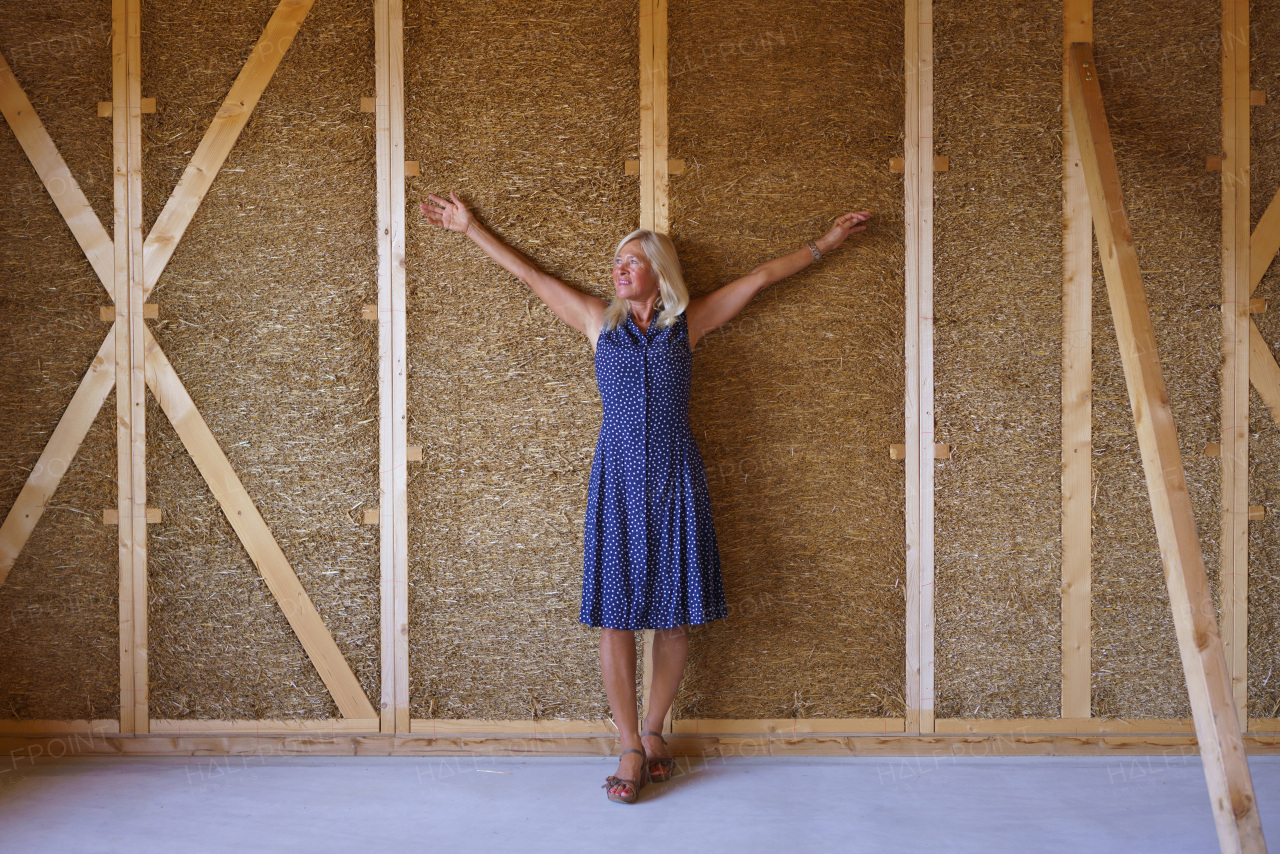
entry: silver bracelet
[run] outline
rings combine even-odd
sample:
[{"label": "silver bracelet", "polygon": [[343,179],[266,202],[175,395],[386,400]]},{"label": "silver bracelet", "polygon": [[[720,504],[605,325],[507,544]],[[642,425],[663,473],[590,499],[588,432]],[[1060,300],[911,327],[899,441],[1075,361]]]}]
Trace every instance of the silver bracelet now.
[{"label": "silver bracelet", "polygon": [[821,258],[821,254],[818,249],[815,241],[809,241],[806,245],[811,252],[815,261],[820,260]]}]

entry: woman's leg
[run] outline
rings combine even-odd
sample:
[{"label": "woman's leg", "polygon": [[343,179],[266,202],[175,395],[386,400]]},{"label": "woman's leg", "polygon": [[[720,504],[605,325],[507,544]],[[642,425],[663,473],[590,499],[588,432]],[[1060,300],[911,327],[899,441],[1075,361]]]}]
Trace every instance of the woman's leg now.
[{"label": "woman's leg", "polygon": [[[601,629],[600,650],[602,675],[614,722],[619,730],[623,751],[629,748],[644,749],[639,737],[635,686],[636,672],[635,631],[606,628]],[[626,779],[640,780],[645,759],[637,753],[625,753],[621,756],[616,776]],[[622,794],[622,787],[614,787],[611,792]]]},{"label": "woman's leg", "polygon": [[[651,683],[649,704],[643,730],[661,732],[666,715],[673,702],[685,668],[689,644],[689,625],[655,631],[653,648],[654,670]],[[657,736],[649,736],[643,741],[650,759],[666,758],[671,755]]]}]

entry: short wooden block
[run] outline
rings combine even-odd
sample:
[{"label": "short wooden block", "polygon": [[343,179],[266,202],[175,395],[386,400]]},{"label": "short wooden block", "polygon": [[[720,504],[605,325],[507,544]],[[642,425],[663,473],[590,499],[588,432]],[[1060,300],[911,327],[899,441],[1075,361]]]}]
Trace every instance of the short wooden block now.
[{"label": "short wooden block", "polygon": [[[148,303],[143,305],[143,319],[158,319],[159,315],[158,310],[158,305]],[[115,318],[115,310],[114,306],[102,306],[100,309],[100,319],[104,322],[113,322]]]},{"label": "short wooden block", "polygon": [[[109,101],[99,101],[97,108],[99,117],[104,118],[111,118],[113,114],[113,102]],[[154,114],[156,111],[156,98],[142,98],[140,102],[140,112],[144,114]]]},{"label": "short wooden block", "polygon": [[[906,444],[892,444],[889,451],[890,458],[894,460],[906,460]],[[947,444],[940,444],[935,444],[934,455],[934,459],[951,459],[951,446]]]},{"label": "short wooden block", "polygon": [[1204,447],[1204,456],[1214,458],[1220,457],[1221,453],[1221,447],[1220,443],[1207,443]]},{"label": "short wooden block", "polygon": [[406,460],[409,462],[421,462],[423,459],[423,447],[420,445],[408,445],[406,451]]},{"label": "short wooden block", "polygon": [[1265,313],[1267,306],[1266,298],[1254,298],[1249,300],[1249,312],[1252,314],[1260,314]]},{"label": "short wooden block", "polygon": [[414,177],[420,175],[420,165],[419,161],[405,161],[404,171],[405,177]]},{"label": "short wooden block", "polygon": [[891,157],[889,163],[890,171],[896,173],[905,173],[905,158],[901,157]]},{"label": "short wooden block", "polygon": [[1250,91],[1250,97],[1249,102],[1251,106],[1264,106],[1267,102],[1267,95],[1265,91],[1257,90]]},{"label": "short wooden block", "polygon": [[[102,520],[104,525],[113,526],[118,526],[119,522],[118,509],[114,508],[105,508],[102,513]],[[147,524],[159,524],[162,518],[162,513],[160,508],[146,507],[145,519]]]},{"label": "short wooden block", "polygon": [[361,318],[365,320],[378,320],[378,308],[377,304],[366,304],[362,307],[361,314]]},{"label": "short wooden block", "polygon": [[363,518],[363,523],[367,525],[375,525],[379,524],[380,518],[380,510],[375,508],[364,511]]},{"label": "short wooden block", "polygon": [[949,170],[949,156],[934,156],[934,172],[945,172]]},{"label": "short wooden block", "polygon": [[668,175],[678,175],[683,174],[686,170],[686,162],[682,159],[668,159]]},{"label": "short wooden block", "polygon": [[362,97],[360,100],[360,111],[363,113],[374,113],[376,110],[376,97]]},{"label": "short wooden block", "polygon": [[1254,521],[1263,520],[1266,514],[1265,507],[1260,505],[1251,505],[1248,509],[1248,521]]},{"label": "short wooden block", "polygon": [[[683,159],[668,159],[668,175],[679,175],[687,171],[687,162]],[[624,170],[626,175],[631,176],[638,176],[640,173],[640,161],[637,159],[627,159],[624,164]]]},{"label": "short wooden block", "polygon": [[1223,156],[1209,156],[1206,161],[1206,171],[1221,171],[1222,169]]}]

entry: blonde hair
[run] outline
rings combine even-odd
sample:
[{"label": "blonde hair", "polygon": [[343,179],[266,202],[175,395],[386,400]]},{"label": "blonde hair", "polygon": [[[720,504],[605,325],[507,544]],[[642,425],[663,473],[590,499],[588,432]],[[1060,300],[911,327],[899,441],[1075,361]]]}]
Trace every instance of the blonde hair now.
[{"label": "blonde hair", "polygon": [[[627,243],[638,239],[646,258],[658,275],[661,311],[655,321],[660,328],[669,328],[689,304],[689,297],[674,244],[668,235],[644,229],[637,229],[626,236],[618,244],[614,255],[615,259]],[[602,330],[612,330],[627,317],[629,310],[628,302],[615,294],[603,314]]]}]

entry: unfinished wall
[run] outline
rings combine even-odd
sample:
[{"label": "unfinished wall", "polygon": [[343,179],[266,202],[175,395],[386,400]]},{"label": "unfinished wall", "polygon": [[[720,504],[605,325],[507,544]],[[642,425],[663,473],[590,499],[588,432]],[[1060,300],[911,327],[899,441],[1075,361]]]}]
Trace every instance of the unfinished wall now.
[{"label": "unfinished wall", "polygon": [[[370,698],[379,693],[378,528],[360,524],[363,510],[378,505],[377,324],[360,320],[360,305],[377,300],[373,115],[359,113],[359,98],[374,95],[373,7],[362,0],[315,4],[197,213],[152,296],[161,314],[152,329]],[[337,709],[285,618],[164,415],[152,399],[147,411],[149,503],[161,507],[165,521],[149,529],[151,706],[153,718],[324,718],[337,716]],[[144,117],[144,231],[149,230],[277,4],[269,1],[214,6],[198,3],[142,5],[142,95],[157,97],[157,114]]]},{"label": "unfinished wall", "polygon": [[689,171],[671,181],[671,224],[692,296],[703,294],[823,234],[835,218],[850,210],[873,210],[867,231],[853,235],[839,252],[759,294],[735,320],[708,335],[695,350],[691,418],[706,464],[730,616],[694,631],[688,671],[676,701],[675,717],[744,718],[902,716],[905,639],[904,463],[889,460],[888,445],[903,441],[903,178],[888,171],[888,158],[901,154],[904,87],[901,72],[903,10],[899,2],[777,4],[737,0],[719,4],[671,4],[669,20],[670,156],[686,160]]},{"label": "unfinished wall", "polygon": [[[1250,422],[1250,504],[1265,506],[1266,518],[1250,523],[1248,663],[1249,716],[1272,718],[1280,716],[1280,674],[1276,674],[1277,652],[1280,648],[1280,433],[1274,416],[1251,389]],[[1267,93],[1267,104],[1251,107],[1251,230],[1280,190],[1280,4],[1272,0],[1255,0],[1250,5],[1251,43],[1251,89]],[[1273,262],[1253,296],[1268,299],[1267,313],[1253,316],[1263,337],[1275,349],[1280,342],[1280,265]]]},{"label": "unfinished wall", "polygon": [[636,155],[639,121],[637,10],[631,1],[584,4],[530,0],[515,3],[491,1],[409,5],[405,24],[406,156],[421,161],[422,177],[407,182],[408,441],[424,445],[424,463],[409,469],[410,697],[413,718],[604,718],[610,716],[598,667],[597,630],[578,623],[582,573],[583,524],[590,467],[601,416],[589,341],[555,317],[528,288],[500,269],[463,235],[432,229],[416,209],[427,193],[455,192],[500,236],[573,286],[606,299],[611,292],[610,263],[617,240],[639,225],[638,179],[624,175],[625,158]]},{"label": "unfinished wall", "polygon": [[[119,711],[117,529],[102,525],[101,510],[116,506],[114,400],[111,395],[74,459],[53,461],[67,473],[0,591],[0,718],[86,719],[115,717]],[[0,511],[7,514],[110,327],[97,318],[108,297],[7,123],[0,124],[0,282],[0,301],[5,319],[0,364]],[[0,49],[70,170],[109,233],[112,218],[111,122],[97,117],[97,100],[110,99],[110,7],[98,1],[9,5],[0,19]]]},{"label": "unfinished wall", "polygon": [[934,308],[936,441],[952,445],[952,459],[935,463],[935,713],[937,717],[1056,717],[1059,711],[1061,674],[1060,419],[1061,329],[1061,7],[1050,4],[993,5],[966,1],[934,5],[934,153],[949,157],[949,171],[934,174]]}]

